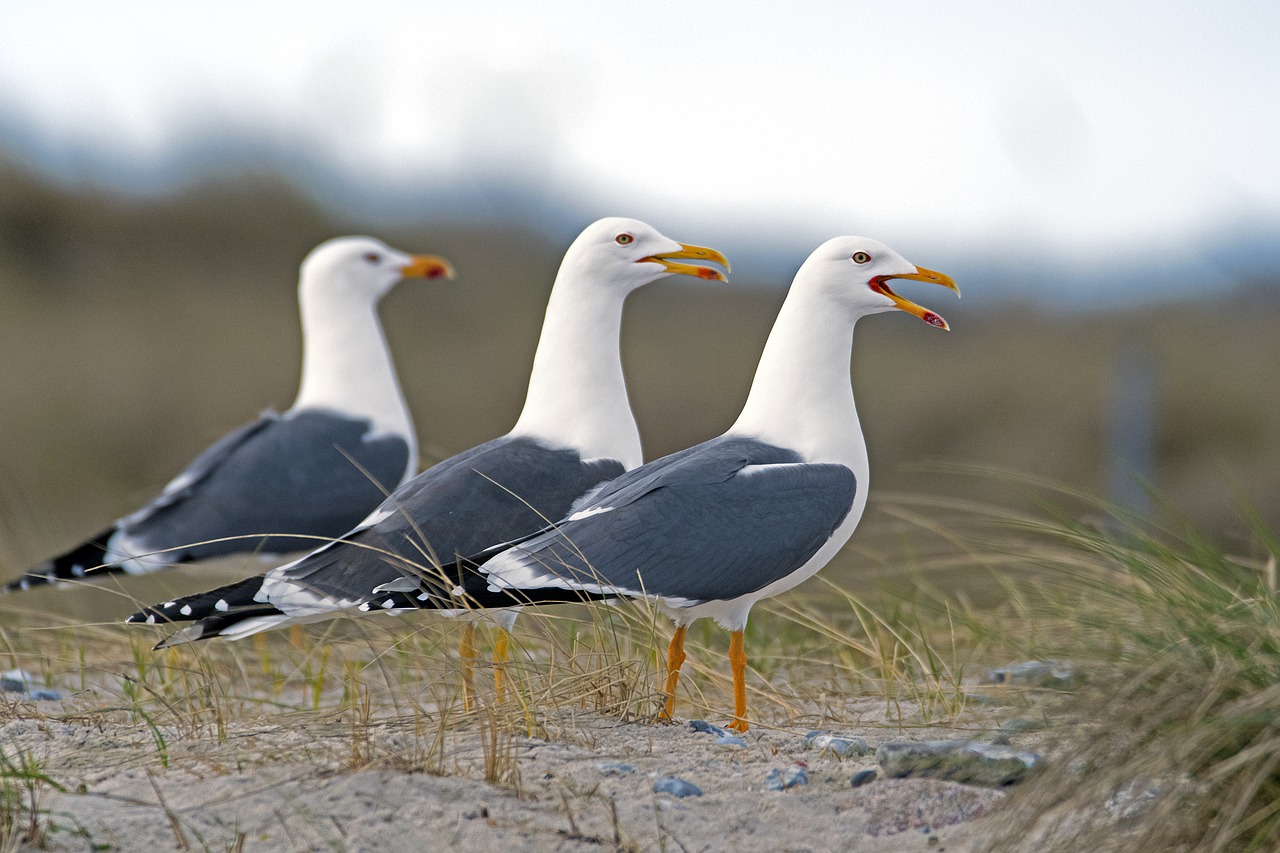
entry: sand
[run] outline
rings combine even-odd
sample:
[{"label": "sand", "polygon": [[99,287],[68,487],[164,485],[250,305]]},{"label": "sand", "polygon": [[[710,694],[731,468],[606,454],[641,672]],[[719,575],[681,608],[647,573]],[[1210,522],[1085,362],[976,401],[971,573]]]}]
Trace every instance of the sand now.
[{"label": "sand", "polygon": [[[239,722],[219,736],[152,727],[145,721],[114,721],[117,716],[19,703],[9,706],[0,736],[8,755],[28,754],[65,790],[44,786],[39,807],[47,812],[44,850],[247,850],[253,851],[542,850],[965,850],[983,822],[998,820],[1005,791],[926,779],[878,780],[854,790],[849,781],[857,771],[876,767],[874,755],[842,758],[807,747],[804,730],[754,729],[743,736],[746,746],[720,745],[715,735],[695,732],[688,725],[626,722],[596,714],[560,712],[540,722],[541,737],[505,733],[478,713],[473,723],[447,731],[401,720],[356,725],[332,714],[294,716],[257,727]],[[861,737],[870,743],[964,735],[943,726],[905,732],[874,725],[841,727],[839,734]],[[770,769],[806,768],[810,783],[781,792],[764,789]],[[680,799],[651,790],[655,781],[672,775],[700,787],[704,795]]]}]

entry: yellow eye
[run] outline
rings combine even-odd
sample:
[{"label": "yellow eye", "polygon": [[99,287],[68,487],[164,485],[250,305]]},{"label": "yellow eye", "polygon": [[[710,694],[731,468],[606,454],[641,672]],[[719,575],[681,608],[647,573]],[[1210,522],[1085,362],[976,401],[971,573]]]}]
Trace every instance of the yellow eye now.
[{"label": "yellow eye", "polygon": [[863,264],[867,263],[871,260],[871,256],[866,251],[858,251],[853,254],[852,257],[853,262],[857,264]]},{"label": "yellow eye", "polygon": [[620,245],[628,245],[634,241],[634,237],[627,233],[620,233],[614,240]]}]

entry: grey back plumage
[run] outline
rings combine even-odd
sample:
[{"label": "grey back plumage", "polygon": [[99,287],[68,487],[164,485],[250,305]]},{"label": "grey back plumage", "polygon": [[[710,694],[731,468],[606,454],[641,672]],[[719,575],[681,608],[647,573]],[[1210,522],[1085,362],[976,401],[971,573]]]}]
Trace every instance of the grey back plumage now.
[{"label": "grey back plumage", "polygon": [[601,483],[623,474],[623,463],[610,459],[583,460],[575,450],[549,447],[526,437],[502,437],[465,451],[423,472],[391,495],[370,518],[370,522],[332,544],[272,574],[318,596],[345,601],[368,601],[377,586],[420,574],[446,582],[455,580],[455,558],[474,554],[494,544],[527,536],[566,514],[580,498]]},{"label": "grey back plumage", "polygon": [[[121,522],[120,528],[135,546],[154,551],[182,547],[165,558],[175,562],[259,549],[272,554],[316,548],[318,541],[302,537],[338,537],[351,528],[399,484],[409,465],[409,445],[405,439],[391,435],[369,438],[370,421],[311,408],[282,415],[271,412],[225,436],[196,458],[155,501]],[[267,533],[296,534],[196,544],[215,539]]]},{"label": "grey back plumage", "polygon": [[852,508],[857,486],[852,470],[840,464],[805,464],[795,452],[748,438],[723,436],[636,469],[608,485],[554,528],[506,551],[481,567],[493,584],[532,591],[541,588],[579,589],[678,598],[690,603],[731,599],[757,591],[803,566],[831,536]]}]

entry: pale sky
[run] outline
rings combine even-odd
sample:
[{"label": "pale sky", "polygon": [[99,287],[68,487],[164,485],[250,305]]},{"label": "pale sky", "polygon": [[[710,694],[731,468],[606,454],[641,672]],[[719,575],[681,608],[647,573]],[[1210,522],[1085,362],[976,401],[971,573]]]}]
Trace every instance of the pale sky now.
[{"label": "pale sky", "polygon": [[0,0],[0,112],[59,144],[83,146],[137,163],[160,159],[198,136],[234,129],[316,157],[348,176],[374,185],[403,186],[489,173],[633,206],[638,215],[667,210],[682,225],[704,217],[843,233],[922,234],[933,240],[1032,243],[1069,255],[1181,244],[1242,219],[1280,221],[1280,67],[1273,44],[1280,29],[1280,3],[1248,2],[661,2],[288,2],[225,0],[215,3]]}]

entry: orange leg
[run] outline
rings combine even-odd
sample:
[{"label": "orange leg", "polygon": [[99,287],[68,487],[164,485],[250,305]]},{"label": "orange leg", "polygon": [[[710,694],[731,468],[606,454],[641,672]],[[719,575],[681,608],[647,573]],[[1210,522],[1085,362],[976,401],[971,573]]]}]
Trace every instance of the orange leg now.
[{"label": "orange leg", "polygon": [[463,703],[465,711],[471,711],[474,703],[474,690],[473,675],[474,665],[477,655],[475,644],[475,628],[473,620],[467,619],[462,630],[459,649],[462,663]]},{"label": "orange leg", "polygon": [[681,625],[676,628],[669,645],[667,664],[668,671],[665,687],[666,700],[664,709],[659,715],[659,719],[666,720],[673,720],[675,697],[681,667],[686,657],[683,646],[685,639],[687,626]]},{"label": "orange leg", "polygon": [[749,727],[746,717],[745,670],[747,661],[744,645],[744,634],[742,630],[732,632],[729,654],[733,677],[735,710],[734,720],[726,726],[741,733],[747,731]]},{"label": "orange leg", "polygon": [[493,652],[495,692],[496,703],[504,703],[506,699],[506,688],[508,677],[505,665],[510,661],[509,646],[510,634],[500,626],[498,636],[495,642]]}]

